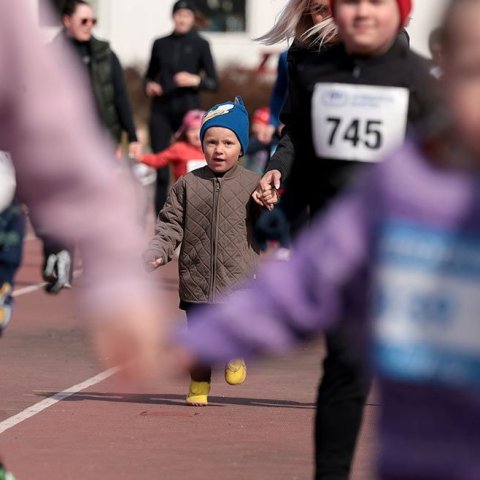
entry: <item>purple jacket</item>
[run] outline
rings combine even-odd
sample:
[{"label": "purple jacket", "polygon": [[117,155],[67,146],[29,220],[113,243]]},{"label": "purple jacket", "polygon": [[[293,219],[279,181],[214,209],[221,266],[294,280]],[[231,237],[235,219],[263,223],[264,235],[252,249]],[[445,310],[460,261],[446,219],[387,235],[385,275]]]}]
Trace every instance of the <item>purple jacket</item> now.
[{"label": "purple jacket", "polygon": [[239,293],[227,304],[203,313],[192,322],[190,330],[181,333],[180,342],[205,362],[222,362],[235,357],[284,351],[298,341],[318,331],[324,330],[340,318],[352,318],[364,325],[369,335],[370,360],[379,379],[383,408],[380,422],[382,451],[379,469],[383,475],[399,475],[403,478],[472,480],[480,477],[480,306],[480,175],[437,168],[425,160],[413,144],[407,144],[387,161],[377,166],[329,210],[299,241],[289,262],[265,265],[253,289]]}]

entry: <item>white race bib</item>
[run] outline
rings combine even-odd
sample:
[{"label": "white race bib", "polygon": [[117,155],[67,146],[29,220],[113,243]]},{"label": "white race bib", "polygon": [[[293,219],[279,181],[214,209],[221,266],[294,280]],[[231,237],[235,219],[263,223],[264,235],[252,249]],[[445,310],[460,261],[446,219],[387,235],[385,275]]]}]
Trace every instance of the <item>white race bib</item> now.
[{"label": "white race bib", "polygon": [[341,84],[335,83],[319,83],[315,87],[312,99],[312,131],[313,141],[316,153],[319,157],[366,162],[374,162],[379,160],[387,153],[403,143],[405,136],[407,123],[409,99],[409,91],[405,88]]},{"label": "white race bib", "polygon": [[374,350],[377,369],[384,375],[402,380],[458,386],[480,386],[480,236],[470,236],[421,227],[409,223],[389,222],[382,230],[379,252],[374,305]]},{"label": "white race bib", "polygon": [[206,160],[202,159],[198,160],[191,160],[187,162],[187,173],[189,173],[194,170],[201,168],[207,165],[207,164]]}]

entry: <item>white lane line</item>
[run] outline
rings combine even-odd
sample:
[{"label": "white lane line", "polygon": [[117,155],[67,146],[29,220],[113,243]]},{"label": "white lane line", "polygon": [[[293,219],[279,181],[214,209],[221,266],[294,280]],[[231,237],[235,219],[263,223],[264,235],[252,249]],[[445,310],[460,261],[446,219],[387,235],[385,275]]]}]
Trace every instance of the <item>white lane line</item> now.
[{"label": "white lane line", "polygon": [[19,413],[1,422],[0,423],[0,434],[37,414],[59,402],[77,393],[101,382],[105,380],[120,371],[122,367],[114,367],[103,372],[95,376],[54,395],[31,406]]},{"label": "white lane line", "polygon": [[47,283],[43,282],[38,284],[25,287],[17,289],[12,293],[12,297],[16,297],[30,293],[34,291],[42,289]]},{"label": "white lane line", "polygon": [[[47,282],[41,282],[41,283],[21,288],[15,289],[13,293],[12,292],[12,297],[16,297],[30,293],[41,289],[47,285]],[[73,271],[73,278],[76,278],[80,276],[82,272],[82,269],[77,270]]]}]

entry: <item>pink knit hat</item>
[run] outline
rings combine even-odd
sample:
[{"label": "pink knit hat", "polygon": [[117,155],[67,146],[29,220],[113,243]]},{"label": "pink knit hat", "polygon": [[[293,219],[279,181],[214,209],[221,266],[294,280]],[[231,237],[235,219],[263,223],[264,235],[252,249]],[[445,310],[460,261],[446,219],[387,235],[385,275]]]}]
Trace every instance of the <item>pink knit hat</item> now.
[{"label": "pink knit hat", "polygon": [[189,110],[183,118],[182,124],[180,130],[182,132],[191,129],[201,128],[202,122],[203,117],[206,112],[202,110]]}]

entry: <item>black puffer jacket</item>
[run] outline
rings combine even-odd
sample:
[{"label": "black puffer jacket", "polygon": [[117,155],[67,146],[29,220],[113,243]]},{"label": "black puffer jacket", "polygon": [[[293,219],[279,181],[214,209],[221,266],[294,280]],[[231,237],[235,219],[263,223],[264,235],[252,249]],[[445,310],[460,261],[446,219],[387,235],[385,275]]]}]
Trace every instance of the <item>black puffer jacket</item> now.
[{"label": "black puffer jacket", "polygon": [[[163,95],[153,99],[152,108],[172,113],[185,112],[191,109],[199,108],[200,103],[198,96],[199,89],[212,91],[216,89],[218,84],[216,71],[208,41],[202,38],[194,29],[193,30],[184,35],[172,34],[155,40],[152,49],[150,61],[145,77],[145,82],[154,81],[160,84],[163,90]],[[173,79],[175,74],[182,71],[202,76],[202,80],[198,88],[180,88],[176,86]]]}]

